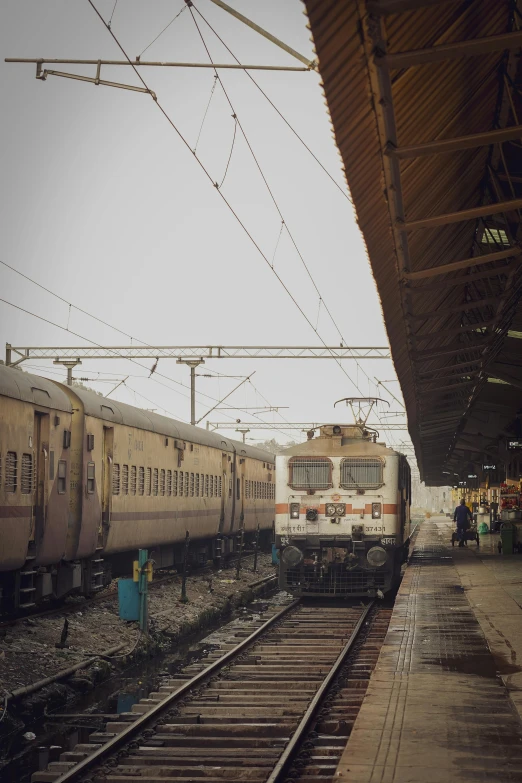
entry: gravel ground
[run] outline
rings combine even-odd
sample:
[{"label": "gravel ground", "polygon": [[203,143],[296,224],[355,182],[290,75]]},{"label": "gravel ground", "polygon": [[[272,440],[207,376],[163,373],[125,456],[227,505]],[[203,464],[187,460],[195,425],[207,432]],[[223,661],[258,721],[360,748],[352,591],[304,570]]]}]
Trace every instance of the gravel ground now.
[{"label": "gravel ground", "polygon": [[[107,599],[93,602],[84,601],[78,604],[78,610],[35,619],[28,618],[14,626],[0,630],[0,689],[8,692],[54,674],[79,662],[93,654],[102,653],[119,644],[127,645],[118,655],[123,655],[132,650],[139,636],[138,624],[119,620],[116,592],[111,585]],[[152,588],[149,594],[149,613],[151,632],[157,642],[169,642],[209,616],[223,610],[232,597],[241,595],[250,583],[274,573],[270,554],[259,554],[257,573],[252,573],[253,558],[246,558],[240,579],[235,581],[235,567],[218,572],[195,574],[187,578],[187,591],[188,603],[180,603],[181,577],[177,575],[173,580]],[[66,649],[57,649],[55,644],[59,642],[66,617],[69,623]]]}]

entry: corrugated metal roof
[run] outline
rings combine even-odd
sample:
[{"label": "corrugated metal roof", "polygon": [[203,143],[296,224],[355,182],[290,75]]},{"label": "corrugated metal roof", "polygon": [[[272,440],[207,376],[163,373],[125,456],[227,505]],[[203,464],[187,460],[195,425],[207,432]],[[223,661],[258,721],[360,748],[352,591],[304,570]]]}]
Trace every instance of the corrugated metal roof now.
[{"label": "corrugated metal roof", "polygon": [[[520,35],[509,50],[481,43],[479,53],[465,55],[467,42],[517,32],[522,19],[511,0],[442,0],[436,4],[425,0],[393,2],[402,13],[386,14],[389,0],[305,0],[330,115],[381,300],[393,357],[407,408],[410,433],[414,443],[422,477],[430,483],[445,482],[442,471],[449,464],[456,441],[502,347],[520,299],[522,275],[518,245],[520,221],[519,205],[507,207],[500,214],[455,214],[482,206],[522,197],[522,159],[520,139],[485,145],[458,142],[455,150],[422,155],[405,147],[508,128],[522,121],[522,103],[514,87],[522,84],[519,67]],[[485,245],[481,241],[486,226],[505,231],[511,255],[482,262],[478,256],[506,250],[506,245]],[[420,272],[471,258],[475,259],[464,267],[430,276]],[[411,225],[418,220],[427,221],[429,226]],[[439,216],[435,225],[428,219]]]}]

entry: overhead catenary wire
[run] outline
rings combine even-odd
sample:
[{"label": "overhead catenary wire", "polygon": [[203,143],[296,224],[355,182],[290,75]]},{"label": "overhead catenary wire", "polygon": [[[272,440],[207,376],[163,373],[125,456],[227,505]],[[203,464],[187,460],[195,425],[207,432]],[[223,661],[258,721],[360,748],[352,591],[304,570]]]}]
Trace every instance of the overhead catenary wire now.
[{"label": "overhead catenary wire", "polygon": [[[199,157],[192,150],[188,142],[159,100],[155,92],[151,90],[113,31],[107,24],[102,15],[92,0],[86,0],[106,28],[146,91],[150,94],[159,110],[185,146],[191,153],[208,180],[214,185],[211,175]],[[326,343],[316,329],[308,316],[278,273],[272,268],[269,260],[244,223],[220,189],[216,188],[218,194],[257,251],[276,277],[283,288],[308,324],[312,328],[326,348],[328,348]],[[206,50],[208,50],[192,11],[193,3],[190,4],[189,10],[196,24]],[[339,360],[335,359],[344,374],[353,384],[353,381],[343,367]],[[210,53],[208,53],[211,61]],[[248,142],[243,132],[246,141]]]},{"label": "overhead catenary wire", "polygon": [[204,125],[210,106],[215,90],[217,82],[217,75],[215,74],[213,78],[213,84],[211,90],[209,99],[205,110],[199,130],[195,145],[193,151],[195,155],[196,153],[199,142]]},{"label": "overhead catenary wire", "polygon": [[[353,205],[353,202],[351,197],[341,186],[330,173],[300,135],[293,127],[248,70],[243,71],[276,112],[302,145],[308,152],[344,197]],[[241,65],[240,61],[217,32],[194,4],[192,2],[192,6],[233,58],[239,66]]]},{"label": "overhead catenary wire", "polygon": [[115,0],[111,14],[108,24],[109,28],[110,28],[118,2],[118,0]]},{"label": "overhead catenary wire", "polygon": [[187,6],[184,4],[182,8],[150,43],[144,48],[136,58],[139,61],[144,52],[148,50],[163,34],[180,16],[186,10]]},{"label": "overhead catenary wire", "polygon": [[[126,332],[81,308],[71,303],[66,299],[1,259],[0,263],[28,281],[69,306],[69,313],[72,308],[110,328],[138,342],[147,347],[151,347],[149,344],[135,337],[134,338]],[[37,315],[9,301],[0,299],[1,301],[34,317],[44,321],[55,327],[67,332],[98,347],[104,347],[82,335],[74,332],[69,329],[69,320],[66,328],[61,325]],[[190,391],[189,386],[156,370],[155,374]],[[178,391],[158,381],[155,376],[151,379],[156,383],[168,389],[185,398],[190,399],[190,395]],[[133,363],[150,373],[150,369],[136,360],[128,357],[122,357],[118,352],[114,351],[115,357],[126,358]],[[199,396],[207,398],[214,402],[218,401],[216,398],[203,392],[196,392]],[[228,419],[234,417],[225,415]]]},{"label": "overhead catenary wire", "polygon": [[222,187],[226,178],[231,160],[234,148],[237,130],[238,122],[235,114],[231,116],[233,116],[234,122],[234,127],[232,143],[231,148],[227,162],[222,180],[220,184],[216,183],[216,186],[218,189]]},{"label": "overhead catenary wire", "polygon": [[[244,138],[253,159],[282,222],[281,229],[284,227],[315,290],[319,298],[318,311],[316,326],[311,325],[317,335],[321,339],[318,328],[320,309],[323,305],[343,344],[346,342],[339,326],[327,305],[296,241],[285,220],[278,203],[243,127],[221,78],[215,68],[215,76],[218,80]],[[210,62],[214,65],[213,58],[192,10],[193,8],[205,22],[206,20],[193,3],[189,8],[191,15]],[[355,383],[340,362],[336,360],[342,371],[360,393],[364,394],[358,384],[358,379]],[[356,366],[361,369],[368,381],[370,391],[371,378],[362,367],[356,358]],[[273,262],[270,268],[275,272]]]},{"label": "overhead catenary wire", "polygon": [[[1,297],[0,302],[1,302],[61,330],[65,331],[99,348],[105,347],[100,344],[86,337],[44,317],[34,313]],[[135,359],[121,355],[116,350],[112,349],[115,358],[123,358],[146,370],[150,369],[145,365],[143,365]],[[173,392],[189,399],[190,397],[157,380],[156,378],[152,378],[155,382]],[[190,388],[184,384],[160,373],[156,373],[170,381],[186,388]],[[215,397],[203,393],[199,393],[203,396],[214,401],[217,401]],[[183,417],[177,414],[169,414],[177,418],[186,421]],[[234,417],[223,414],[229,419]],[[135,394],[135,391],[131,389]]]},{"label": "overhead catenary wire", "polygon": [[[110,29],[92,0],[87,0],[104,26],[108,29],[109,33],[135,73],[145,89],[152,97],[155,104],[186,147],[190,151],[209,181],[214,185],[211,175],[199,157],[193,153],[188,142],[159,100],[157,95],[150,88],[112,30]],[[318,336],[324,347],[329,348],[321,335],[316,331],[312,322],[293,294],[279,274],[272,268],[269,260],[246,226],[220,189],[216,188],[218,194],[266,264],[267,264],[305,320]],[[339,361],[334,357],[344,374],[351,380]]]}]

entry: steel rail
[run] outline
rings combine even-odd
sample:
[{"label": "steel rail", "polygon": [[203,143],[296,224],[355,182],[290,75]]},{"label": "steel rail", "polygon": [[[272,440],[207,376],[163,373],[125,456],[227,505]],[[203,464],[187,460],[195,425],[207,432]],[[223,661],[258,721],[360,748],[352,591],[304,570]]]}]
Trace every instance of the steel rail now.
[{"label": "steel rail", "polygon": [[375,598],[364,609],[347,643],[336,660],[311,702],[300,723],[265,783],[282,783],[291,765],[303,739],[316,715],[326,693],[330,685],[335,678],[351,650],[370,611],[375,606]]},{"label": "steel rail", "polygon": [[208,666],[179,688],[173,692],[143,715],[93,753],[56,779],[53,783],[70,783],[79,779],[87,770],[100,763],[109,755],[128,741],[152,720],[157,719],[165,709],[169,707],[189,691],[200,684],[226,665],[252,643],[268,629],[301,603],[301,599],[296,599],[279,611],[234,648]]},{"label": "steel rail", "polygon": [[322,703],[324,695],[337,675],[358,637],[364,622],[375,605],[375,598],[365,608],[344,648],[325,678],[308,707],[292,737],[265,783],[282,783],[291,765],[303,739],[316,715],[318,710]]}]

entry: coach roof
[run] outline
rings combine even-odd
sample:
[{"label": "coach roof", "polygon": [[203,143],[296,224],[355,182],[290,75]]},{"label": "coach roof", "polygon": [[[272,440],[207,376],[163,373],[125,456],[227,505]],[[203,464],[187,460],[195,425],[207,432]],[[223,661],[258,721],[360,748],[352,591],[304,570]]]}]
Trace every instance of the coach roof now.
[{"label": "coach roof", "polygon": [[60,387],[45,378],[27,373],[19,369],[12,368],[0,365],[0,396],[16,399],[41,407],[45,407],[66,412],[72,412],[72,406],[68,397]]}]

